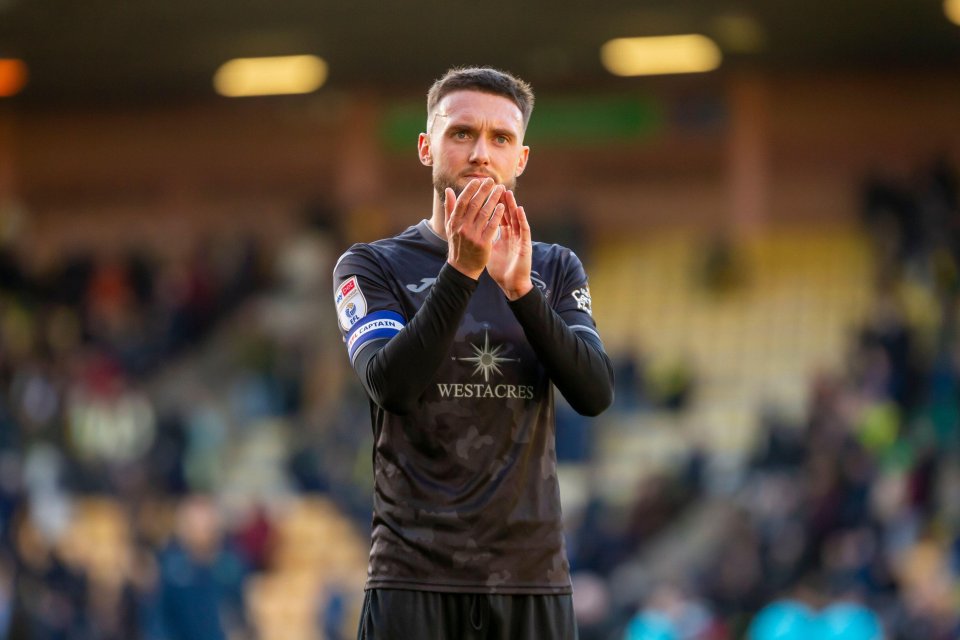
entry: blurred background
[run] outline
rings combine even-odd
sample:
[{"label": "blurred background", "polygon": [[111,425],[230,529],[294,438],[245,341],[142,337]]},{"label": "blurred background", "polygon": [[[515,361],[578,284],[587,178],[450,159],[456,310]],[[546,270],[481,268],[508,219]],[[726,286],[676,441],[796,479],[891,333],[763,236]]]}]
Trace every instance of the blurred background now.
[{"label": "blurred background", "polygon": [[337,332],[330,288],[331,264],[352,243],[388,236],[430,215],[430,177],[415,157],[427,87],[450,66],[488,64],[508,69],[534,84],[538,100],[527,139],[533,155],[518,190],[537,239],[570,245],[588,266],[596,319],[617,372],[617,402],[604,416],[587,421],[560,405],[557,454],[582,640],[947,640],[960,638],[960,204],[960,4],[954,0],[689,0],[611,0],[595,5],[545,2],[250,0],[245,2],[0,0],[0,640],[329,640],[354,637],[365,575],[372,484],[368,409]]}]

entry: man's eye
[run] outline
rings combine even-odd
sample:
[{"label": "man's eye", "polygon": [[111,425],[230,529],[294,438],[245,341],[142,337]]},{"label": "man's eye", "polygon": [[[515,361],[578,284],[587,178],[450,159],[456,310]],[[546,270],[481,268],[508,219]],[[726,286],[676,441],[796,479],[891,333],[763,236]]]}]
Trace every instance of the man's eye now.
[{"label": "man's eye", "polygon": [[454,134],[455,138],[463,140],[463,139],[467,139],[468,135],[467,132],[463,131],[458,131]]},{"label": "man's eye", "polygon": [[507,137],[502,135],[498,135],[495,139],[497,143],[502,144],[506,144],[508,141]]}]

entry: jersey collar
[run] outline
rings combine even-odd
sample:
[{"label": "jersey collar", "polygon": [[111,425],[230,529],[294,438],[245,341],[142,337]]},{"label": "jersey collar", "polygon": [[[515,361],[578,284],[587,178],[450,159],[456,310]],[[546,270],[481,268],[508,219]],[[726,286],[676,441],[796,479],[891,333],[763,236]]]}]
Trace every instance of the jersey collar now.
[{"label": "jersey collar", "polygon": [[430,245],[440,250],[445,254],[448,248],[446,240],[439,236],[430,225],[429,220],[424,219],[416,226],[422,238]]}]

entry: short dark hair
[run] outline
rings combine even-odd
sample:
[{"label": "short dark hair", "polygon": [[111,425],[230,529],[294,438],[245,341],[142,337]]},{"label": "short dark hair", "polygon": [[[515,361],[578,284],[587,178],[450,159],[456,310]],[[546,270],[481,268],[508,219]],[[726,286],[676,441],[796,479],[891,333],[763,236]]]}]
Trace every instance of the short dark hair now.
[{"label": "short dark hair", "polygon": [[522,113],[524,130],[527,126],[534,106],[534,96],[531,86],[526,82],[510,73],[487,67],[461,67],[451,69],[433,84],[427,94],[428,130],[430,116],[440,101],[448,94],[462,90],[472,90],[506,97],[515,103]]}]

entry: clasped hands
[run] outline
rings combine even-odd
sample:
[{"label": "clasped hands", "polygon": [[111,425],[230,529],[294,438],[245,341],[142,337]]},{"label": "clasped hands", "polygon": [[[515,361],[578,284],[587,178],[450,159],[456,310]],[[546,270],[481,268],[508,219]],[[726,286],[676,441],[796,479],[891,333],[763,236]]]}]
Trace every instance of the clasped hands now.
[{"label": "clasped hands", "polygon": [[446,188],[444,201],[445,227],[448,244],[448,262],[459,271],[477,280],[485,269],[509,299],[513,301],[532,290],[531,270],[532,250],[531,231],[523,207],[518,206],[513,192],[489,178],[470,180],[458,198],[452,188]]}]

